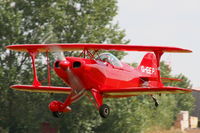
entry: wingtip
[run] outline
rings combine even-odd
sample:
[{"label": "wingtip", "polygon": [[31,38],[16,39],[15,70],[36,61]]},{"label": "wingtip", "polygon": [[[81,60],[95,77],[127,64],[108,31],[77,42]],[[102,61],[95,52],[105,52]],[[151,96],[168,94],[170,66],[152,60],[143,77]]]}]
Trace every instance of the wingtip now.
[{"label": "wingtip", "polygon": [[11,85],[10,87],[11,89],[15,89],[19,86],[17,85]]},{"label": "wingtip", "polygon": [[189,49],[182,48],[178,48],[177,46],[179,52],[186,53],[192,53],[193,51]]},{"label": "wingtip", "polygon": [[4,48],[11,50],[15,50],[14,46],[15,48],[15,45],[9,45]]},{"label": "wingtip", "polygon": [[192,91],[199,92],[200,92],[200,88],[192,88]]},{"label": "wingtip", "polygon": [[12,45],[9,45],[4,48],[9,49],[10,49]]},{"label": "wingtip", "polygon": [[186,48],[187,53],[192,53],[194,51],[187,49]]}]

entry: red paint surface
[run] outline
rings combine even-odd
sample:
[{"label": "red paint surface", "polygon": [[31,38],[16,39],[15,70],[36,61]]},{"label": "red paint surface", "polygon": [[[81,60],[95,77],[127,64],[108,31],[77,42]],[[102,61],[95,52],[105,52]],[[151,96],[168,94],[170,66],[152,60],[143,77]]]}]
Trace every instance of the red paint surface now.
[{"label": "red paint surface", "polygon": [[[74,102],[80,99],[83,95],[84,97],[86,92],[90,92],[92,95],[98,108],[103,104],[103,98],[115,98],[135,96],[140,95],[144,95],[177,93],[186,93],[192,90],[175,87],[164,87],[161,81],[160,72],[159,65],[160,67],[160,59],[164,51],[165,52],[181,52],[179,53],[191,52],[190,50],[179,48],[174,47],[152,46],[123,45],[103,44],[40,44],[42,45],[34,44],[29,45],[15,45],[7,46],[7,48],[12,50],[21,51],[31,52],[32,59],[33,65],[34,81],[33,85],[17,85],[11,86],[11,88],[28,91],[48,92],[65,93],[69,94],[67,98],[63,103],[56,101],[51,102],[49,105],[51,111],[67,112],[66,109]],[[54,66],[54,70],[58,76],[60,78],[71,88],[64,87],[42,86],[39,83],[34,62],[35,60],[36,52],[57,51],[52,49],[55,46],[64,51],[75,50],[84,50],[81,54],[85,58],[77,57],[67,57],[63,60],[56,60]],[[120,63],[120,65],[113,65],[112,63],[98,59],[93,59],[94,55],[87,50],[95,50],[96,53],[100,49],[112,50],[131,51],[150,51],[154,53],[147,53],[144,57],[139,66],[135,68],[124,63]],[[91,57],[89,59],[85,59],[86,53]]]}]

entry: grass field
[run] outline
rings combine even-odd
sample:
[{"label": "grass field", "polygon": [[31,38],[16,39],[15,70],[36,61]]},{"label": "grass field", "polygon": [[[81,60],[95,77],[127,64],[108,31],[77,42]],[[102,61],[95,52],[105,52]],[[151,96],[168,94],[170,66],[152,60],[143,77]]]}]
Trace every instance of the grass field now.
[{"label": "grass field", "polygon": [[150,129],[144,132],[145,133],[186,133],[188,132],[184,132],[179,129],[172,128],[167,130],[168,129],[163,129],[156,127],[151,129]]},{"label": "grass field", "polygon": [[158,127],[154,128],[153,128],[146,131],[143,133],[200,133],[200,129],[188,129],[184,131],[182,131],[179,129],[172,128],[168,130],[164,130],[160,128],[156,128]]}]

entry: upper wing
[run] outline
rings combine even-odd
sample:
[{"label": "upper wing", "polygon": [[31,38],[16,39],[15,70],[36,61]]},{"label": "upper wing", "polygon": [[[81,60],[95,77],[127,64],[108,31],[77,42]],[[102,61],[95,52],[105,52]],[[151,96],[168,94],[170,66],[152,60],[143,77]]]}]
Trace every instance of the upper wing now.
[{"label": "upper wing", "polygon": [[[70,43],[72,44],[28,44],[16,45],[12,45],[5,47],[11,50],[20,51],[26,52],[31,51],[45,52],[50,51],[61,51],[59,50],[66,51],[71,51],[87,49],[92,50],[100,50],[98,49],[107,50],[111,50],[128,51],[159,51],[166,52],[183,53],[188,53],[193,51],[185,49],[173,47],[157,46],[147,46],[133,45],[115,44],[81,44],[75,43],[77,44]],[[59,48],[54,48],[57,47]]]},{"label": "upper wing", "polygon": [[143,87],[135,87],[133,88],[126,88],[116,89],[106,90],[102,90],[102,94],[103,93],[105,97],[126,97],[130,96],[145,95],[162,94],[167,94],[184,93],[188,93],[193,91],[191,89],[187,89],[174,87],[159,87],[161,88],[153,87],[154,88],[150,87],[145,88]]},{"label": "upper wing", "polygon": [[23,91],[36,92],[40,92],[55,93],[63,93],[68,94],[70,93],[72,89],[69,87],[64,87],[48,86],[41,86],[25,85],[14,85],[12,86],[11,87],[11,88],[16,90]]},{"label": "upper wing", "polygon": [[192,88],[193,92],[194,91],[200,92],[200,88]]}]

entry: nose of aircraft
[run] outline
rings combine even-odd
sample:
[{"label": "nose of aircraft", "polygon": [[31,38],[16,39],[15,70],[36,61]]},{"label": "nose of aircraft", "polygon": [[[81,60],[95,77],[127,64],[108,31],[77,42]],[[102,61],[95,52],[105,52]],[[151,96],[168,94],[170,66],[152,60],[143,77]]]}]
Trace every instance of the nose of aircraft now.
[{"label": "nose of aircraft", "polygon": [[62,60],[64,61],[60,61],[59,66],[64,70],[65,70],[70,66],[70,62],[66,60]]}]

